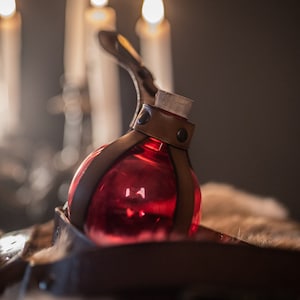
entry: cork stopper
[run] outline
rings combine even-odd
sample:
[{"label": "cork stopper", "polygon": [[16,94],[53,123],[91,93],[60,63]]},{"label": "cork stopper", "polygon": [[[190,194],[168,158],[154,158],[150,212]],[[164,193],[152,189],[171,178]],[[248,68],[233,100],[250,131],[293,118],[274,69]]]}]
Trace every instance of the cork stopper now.
[{"label": "cork stopper", "polygon": [[192,106],[193,100],[190,99],[183,96],[167,92],[160,90],[159,89],[155,96],[155,106],[156,106],[162,109],[175,114],[184,118],[187,118]]}]

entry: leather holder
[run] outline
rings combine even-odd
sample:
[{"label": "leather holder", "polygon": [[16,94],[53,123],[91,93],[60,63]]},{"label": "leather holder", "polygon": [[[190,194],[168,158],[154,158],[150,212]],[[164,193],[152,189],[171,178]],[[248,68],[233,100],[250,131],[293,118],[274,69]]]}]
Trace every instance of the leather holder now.
[{"label": "leather holder", "polygon": [[172,146],[181,149],[186,150],[188,149],[193,135],[194,129],[194,125],[185,119],[151,105],[144,104],[132,128],[137,131],[158,139]]},{"label": "leather holder", "polygon": [[106,173],[122,156],[125,153],[137,144],[150,137],[156,138],[166,143],[175,173],[177,185],[177,198],[174,219],[174,232],[187,234],[190,227],[194,208],[194,182],[190,171],[191,167],[187,151],[194,129],[194,125],[185,119],[150,105],[144,104],[142,109],[135,121],[132,130],[104,148],[99,155],[94,158],[80,179],[72,201],[70,216],[70,222],[80,230],[83,231],[84,224],[90,202],[98,184]]}]

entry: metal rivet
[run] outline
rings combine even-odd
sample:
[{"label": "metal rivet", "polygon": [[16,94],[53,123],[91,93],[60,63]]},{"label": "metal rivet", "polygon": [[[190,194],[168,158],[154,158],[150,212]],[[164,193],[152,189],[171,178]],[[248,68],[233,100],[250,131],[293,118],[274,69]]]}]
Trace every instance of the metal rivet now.
[{"label": "metal rivet", "polygon": [[186,141],[188,137],[188,133],[186,129],[184,128],[180,128],[177,132],[177,137],[178,141],[183,143],[184,142]]},{"label": "metal rivet", "polygon": [[146,124],[150,119],[150,117],[151,117],[149,112],[146,110],[144,110],[139,117],[137,121],[137,124],[140,125]]}]

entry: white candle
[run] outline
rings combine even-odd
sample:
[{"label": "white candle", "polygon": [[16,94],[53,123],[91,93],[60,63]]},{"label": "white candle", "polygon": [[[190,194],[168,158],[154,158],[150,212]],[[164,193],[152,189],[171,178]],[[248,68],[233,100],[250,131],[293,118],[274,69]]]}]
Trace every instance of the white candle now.
[{"label": "white candle", "polygon": [[15,0],[8,0],[4,1],[0,1],[0,53],[1,57],[0,60],[1,64],[0,71],[0,96],[2,97],[0,103],[1,124],[0,135],[4,136],[9,134],[13,134],[18,129],[20,117],[20,77],[21,43],[21,18],[20,13],[16,11],[16,5]]},{"label": "white candle", "polygon": [[[4,81],[3,75],[0,69],[0,143],[4,140],[6,135],[7,135],[9,118],[8,117],[8,104],[7,87]],[[0,54],[0,66],[2,66],[2,62],[1,53]]]},{"label": "white candle", "polygon": [[157,84],[161,89],[172,92],[173,90],[173,78],[171,44],[171,33],[169,21],[164,16],[164,6],[162,0],[144,0],[142,11],[142,18],[139,19],[136,25],[136,31],[140,39],[141,56],[146,67],[152,72]]},{"label": "white candle", "polygon": [[98,147],[104,144],[111,142],[120,136],[122,131],[121,110],[119,92],[119,81],[118,68],[115,60],[100,46],[97,34],[101,30],[115,30],[116,26],[116,17],[114,9],[106,6],[108,1],[102,0],[93,1],[91,7],[87,9],[85,14],[86,30],[86,39],[87,71],[88,85],[91,109],[92,137],[94,147]]},{"label": "white candle", "polygon": [[84,37],[84,12],[88,5],[88,0],[66,0],[65,17],[65,34],[64,57],[64,79],[66,83],[79,87],[84,86],[86,78],[85,50]]}]

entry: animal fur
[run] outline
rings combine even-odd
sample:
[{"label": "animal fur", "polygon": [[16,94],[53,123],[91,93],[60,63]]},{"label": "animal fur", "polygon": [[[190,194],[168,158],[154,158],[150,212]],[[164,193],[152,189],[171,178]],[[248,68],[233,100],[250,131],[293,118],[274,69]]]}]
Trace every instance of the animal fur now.
[{"label": "animal fur", "polygon": [[[263,247],[274,247],[294,249],[300,249],[300,224],[289,219],[288,211],[280,202],[273,198],[254,195],[236,188],[230,185],[217,183],[208,183],[201,186],[202,196],[202,213],[201,224],[207,227],[255,245]],[[51,246],[50,234],[53,230],[53,224],[49,223],[39,229],[39,236],[44,236],[44,242],[36,247],[37,251],[31,255],[27,255],[27,258],[31,263],[36,264],[55,261],[64,256],[68,252],[69,243],[67,235],[63,232],[53,246]],[[143,241],[153,238],[159,240],[164,236],[160,232],[159,235],[151,236],[143,234],[138,240]],[[104,238],[104,246],[109,245]],[[37,237],[36,240],[41,240],[41,237]]]},{"label": "animal fur", "polygon": [[[209,183],[201,186],[202,196],[202,213],[201,224],[207,227],[261,247],[276,247],[286,249],[293,249],[300,250],[300,224],[289,219],[288,211],[278,200],[268,197],[263,197],[245,192],[227,184],[213,183]],[[53,221],[41,226],[37,226],[36,232],[29,250],[25,251],[25,257],[31,264],[37,264],[53,262],[65,256],[68,251],[70,242],[66,233],[62,232],[55,244],[51,247],[51,238],[54,227]],[[37,291],[33,291],[23,296],[22,299],[28,300],[33,299],[45,300],[56,299],[50,295]],[[0,299],[15,299],[20,296],[20,284],[6,290]],[[68,298],[62,297],[61,299],[70,299],[74,300],[83,298]],[[145,240],[145,236],[142,236],[140,240]]]},{"label": "animal fur", "polygon": [[[288,211],[280,202],[273,198],[254,195],[236,188],[230,185],[217,183],[208,183],[201,186],[202,196],[202,213],[201,224],[212,229],[242,240],[252,244],[264,247],[275,247],[295,249],[300,249],[300,224],[289,219]],[[52,247],[51,242],[54,222],[50,222],[37,227],[35,235],[31,241],[30,250],[24,255],[31,263],[36,264],[56,261],[65,255],[68,251],[69,243],[67,235],[63,232]],[[163,235],[160,232],[158,236],[151,236],[143,234],[138,240],[143,241],[153,238],[161,240]],[[109,245],[105,241],[104,246]]]},{"label": "animal fur", "polygon": [[300,249],[300,224],[289,219],[289,215],[288,211],[280,202],[273,198],[260,196],[251,194],[226,184],[212,183],[202,185],[202,217],[201,224],[215,230],[237,238],[258,246],[267,247],[274,247],[294,249]]}]

